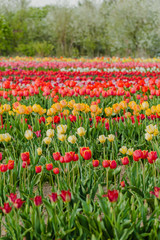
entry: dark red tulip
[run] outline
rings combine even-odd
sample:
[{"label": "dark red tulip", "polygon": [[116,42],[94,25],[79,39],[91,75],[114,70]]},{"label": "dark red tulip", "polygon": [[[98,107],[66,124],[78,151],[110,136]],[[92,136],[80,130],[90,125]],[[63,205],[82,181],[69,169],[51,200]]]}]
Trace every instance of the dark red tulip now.
[{"label": "dark red tulip", "polygon": [[71,200],[71,194],[69,190],[68,191],[62,190],[60,195],[63,201],[66,202],[70,202]]},{"label": "dark red tulip", "polygon": [[50,195],[49,196],[51,202],[56,202],[58,198],[58,197],[57,193],[53,193]]}]

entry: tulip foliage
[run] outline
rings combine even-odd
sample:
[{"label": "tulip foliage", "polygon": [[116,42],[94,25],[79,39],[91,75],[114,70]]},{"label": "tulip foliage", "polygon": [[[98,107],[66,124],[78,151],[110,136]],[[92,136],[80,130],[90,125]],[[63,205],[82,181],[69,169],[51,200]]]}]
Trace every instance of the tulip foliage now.
[{"label": "tulip foliage", "polygon": [[98,239],[122,239],[160,239],[159,217],[160,211],[160,152],[159,146],[160,142],[159,134],[160,104],[160,59],[131,59],[107,58],[85,59],[38,59],[22,58],[8,59],[2,58],[0,62],[0,172],[1,179],[0,184],[0,228],[2,239]]}]

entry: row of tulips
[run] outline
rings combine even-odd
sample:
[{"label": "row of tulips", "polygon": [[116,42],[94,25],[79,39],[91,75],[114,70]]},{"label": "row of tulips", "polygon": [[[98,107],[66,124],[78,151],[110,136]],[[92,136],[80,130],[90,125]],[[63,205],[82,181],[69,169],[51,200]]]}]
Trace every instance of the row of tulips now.
[{"label": "row of tulips", "polygon": [[119,240],[136,239],[159,239],[160,233],[159,219],[160,209],[160,179],[159,120],[160,116],[159,93],[160,84],[159,73],[160,64],[159,59],[144,60],[140,59],[98,58],[93,60],[53,59],[35,59],[19,58],[7,60],[3,58],[0,64],[0,103],[0,193],[0,211],[1,239],[41,239],[46,240],[57,239],[85,239],[98,240],[115,239]]}]

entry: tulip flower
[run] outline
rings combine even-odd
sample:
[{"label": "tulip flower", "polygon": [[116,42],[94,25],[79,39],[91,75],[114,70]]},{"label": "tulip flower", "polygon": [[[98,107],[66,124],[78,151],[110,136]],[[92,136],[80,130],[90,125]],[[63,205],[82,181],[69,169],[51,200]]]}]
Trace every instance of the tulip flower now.
[{"label": "tulip flower", "polygon": [[31,140],[33,137],[33,132],[30,130],[26,130],[25,132],[25,136],[27,140]]},{"label": "tulip flower", "polygon": [[117,190],[112,190],[114,191],[108,190],[108,193],[102,196],[104,197],[108,197],[109,201],[112,202],[116,202],[118,198],[118,194],[119,195]]},{"label": "tulip flower", "polygon": [[51,143],[51,138],[49,137],[45,137],[43,140],[44,143],[48,145]]},{"label": "tulip flower", "polygon": [[141,150],[135,150],[133,153],[133,159],[134,161],[138,161],[143,157],[142,152]]},{"label": "tulip flower", "polygon": [[23,200],[19,198],[15,200],[13,204],[14,207],[18,209],[22,207],[22,206],[25,201],[21,201]]},{"label": "tulip flower", "polygon": [[47,164],[46,165],[46,169],[49,171],[53,169],[53,164],[51,163]]},{"label": "tulip flower", "polygon": [[68,142],[72,143],[72,144],[76,143],[77,140],[76,136],[73,135],[68,137]]},{"label": "tulip flower", "polygon": [[59,168],[53,168],[53,173],[56,174],[54,175],[59,174]]},{"label": "tulip flower", "polygon": [[121,158],[121,161],[123,165],[128,165],[129,163],[129,158],[128,157],[125,157]]},{"label": "tulip flower", "polygon": [[8,169],[11,170],[14,168],[14,160],[9,160],[8,163]]},{"label": "tulip flower", "polygon": [[17,198],[17,194],[11,193],[10,194],[8,197],[9,201],[13,203],[14,203]]},{"label": "tulip flower", "polygon": [[22,164],[22,168],[27,168],[28,165],[27,162],[23,161]]},{"label": "tulip flower", "polygon": [[46,133],[47,137],[52,138],[54,135],[54,129],[48,129]]},{"label": "tulip flower", "polygon": [[125,187],[125,182],[123,181],[121,181],[121,187]]},{"label": "tulip flower", "polygon": [[4,135],[3,133],[3,139],[6,143],[7,142],[11,141],[11,135],[9,133],[5,133]]},{"label": "tulip flower", "polygon": [[50,201],[52,202],[56,202],[58,198],[57,193],[51,193],[53,194],[49,195]]},{"label": "tulip flower", "polygon": [[37,138],[41,137],[41,130],[34,132],[36,134]]},{"label": "tulip flower", "polygon": [[6,172],[8,169],[8,164],[1,164],[0,167],[0,171],[2,172]]},{"label": "tulip flower", "polygon": [[99,165],[99,160],[92,160],[92,163],[93,167],[98,167]]},{"label": "tulip flower", "polygon": [[61,134],[65,134],[67,129],[67,125],[58,125],[57,128],[58,135]]},{"label": "tulip flower", "polygon": [[100,135],[98,139],[100,142],[101,143],[105,143],[105,142],[107,138],[107,137],[104,136],[106,135]]},{"label": "tulip flower", "polygon": [[116,137],[112,134],[110,134],[110,136],[109,134],[107,138],[109,142],[113,142],[115,138]]},{"label": "tulip flower", "polygon": [[2,159],[2,153],[0,151],[0,162]]},{"label": "tulip flower", "polygon": [[80,136],[84,136],[86,132],[86,131],[83,127],[79,127],[77,130],[77,134]]},{"label": "tulip flower", "polygon": [[90,147],[82,147],[84,148],[80,148],[80,153],[82,157],[86,160],[87,160],[91,159],[92,155],[92,153],[90,149],[88,148]]},{"label": "tulip flower", "polygon": [[127,152],[127,147],[126,146],[122,146],[119,150],[122,154],[126,154]]},{"label": "tulip flower", "polygon": [[147,158],[149,163],[152,164],[155,162],[158,156],[157,157],[157,152],[156,151],[152,151],[148,153],[148,157]]},{"label": "tulip flower", "polygon": [[54,153],[53,154],[53,158],[55,161],[59,161],[61,156],[60,152],[56,152]]},{"label": "tulip flower", "polygon": [[64,141],[66,140],[66,135],[62,134],[58,134],[57,136],[59,140],[63,142]]},{"label": "tulip flower", "polygon": [[148,133],[145,134],[145,138],[147,141],[151,141],[152,139],[152,135]]},{"label": "tulip flower", "polygon": [[37,152],[38,156],[42,155],[42,148],[38,147],[40,148],[37,148]]},{"label": "tulip flower", "polygon": [[21,153],[21,157],[22,161],[28,161],[30,157],[30,156],[29,152],[23,152],[25,153]]},{"label": "tulip flower", "polygon": [[71,194],[69,190],[68,191],[62,190],[60,196],[62,198],[63,202],[70,202],[71,200]]},{"label": "tulip flower", "polygon": [[32,200],[34,200],[34,204],[37,206],[40,206],[42,203],[42,197],[41,196],[37,196]]},{"label": "tulip flower", "polygon": [[0,207],[0,209],[4,212],[2,213],[7,214],[11,212],[12,208],[9,204],[10,203],[4,203],[4,207]]},{"label": "tulip flower", "polygon": [[104,168],[108,168],[110,165],[110,160],[103,160],[102,165]]},{"label": "tulip flower", "polygon": [[148,155],[148,150],[143,150],[142,153],[142,159],[147,159]]},{"label": "tulip flower", "polygon": [[126,154],[130,156],[133,155],[133,148],[130,148],[128,149]]},{"label": "tulip flower", "polygon": [[35,171],[36,173],[40,173],[42,170],[42,166],[41,165],[39,166],[35,166]]},{"label": "tulip flower", "polygon": [[117,166],[117,164],[115,160],[111,160],[113,161],[110,161],[110,169],[115,169]]},{"label": "tulip flower", "polygon": [[78,154],[74,154],[73,161],[78,161],[79,159],[79,158]]},{"label": "tulip flower", "polygon": [[154,192],[152,191],[150,191],[150,194],[155,195],[159,200],[160,198],[160,188],[158,187],[154,187]]}]

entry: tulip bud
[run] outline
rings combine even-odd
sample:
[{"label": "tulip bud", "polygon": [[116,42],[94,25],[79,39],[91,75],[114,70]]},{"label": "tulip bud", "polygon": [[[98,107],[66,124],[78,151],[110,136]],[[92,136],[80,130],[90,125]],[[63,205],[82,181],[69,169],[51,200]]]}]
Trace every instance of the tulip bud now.
[{"label": "tulip bud", "polygon": [[59,168],[54,168],[53,171],[54,174],[59,174]]},{"label": "tulip bud", "polygon": [[28,162],[24,161],[22,163],[22,168],[27,168],[27,163]]},{"label": "tulip bud", "polygon": [[99,165],[99,160],[92,160],[92,163],[93,167],[98,167]]},{"label": "tulip bud", "polygon": [[121,187],[125,187],[125,182],[123,181],[121,181]]},{"label": "tulip bud", "polygon": [[42,155],[42,150],[39,146],[39,148],[37,148],[37,152],[38,156]]}]

